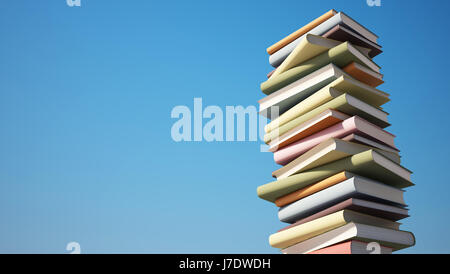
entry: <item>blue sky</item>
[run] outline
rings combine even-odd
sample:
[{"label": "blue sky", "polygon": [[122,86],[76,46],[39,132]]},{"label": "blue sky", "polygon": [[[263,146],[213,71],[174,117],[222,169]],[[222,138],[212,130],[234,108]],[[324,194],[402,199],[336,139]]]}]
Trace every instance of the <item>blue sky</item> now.
[{"label": "blue sky", "polygon": [[193,106],[193,97],[203,97],[203,106],[253,106],[263,96],[258,87],[270,70],[266,47],[332,8],[345,12],[380,36],[379,41],[385,51],[374,59],[382,68],[386,83],[379,88],[390,93],[392,101],[385,105],[392,126],[388,130],[397,135],[396,142],[401,151],[403,165],[413,171],[414,186],[405,193],[412,217],[404,221],[403,229],[414,232],[418,244],[404,253],[446,253],[450,252],[448,159],[450,150],[447,144],[450,90],[445,80],[449,77],[448,1],[382,1],[381,7],[369,7],[364,0],[342,1],[107,1],[81,0],[82,7],[68,7],[65,0],[51,1],[33,1],[17,0],[4,2],[0,11],[0,125],[0,253],[66,253],[66,244],[72,241],[80,242],[82,253],[278,253],[266,241],[269,235],[284,225],[276,219],[276,206],[256,197],[256,186],[272,181],[270,173],[277,168],[271,154],[259,152],[260,142],[174,142],[169,132],[174,121],[169,115],[175,105]]}]

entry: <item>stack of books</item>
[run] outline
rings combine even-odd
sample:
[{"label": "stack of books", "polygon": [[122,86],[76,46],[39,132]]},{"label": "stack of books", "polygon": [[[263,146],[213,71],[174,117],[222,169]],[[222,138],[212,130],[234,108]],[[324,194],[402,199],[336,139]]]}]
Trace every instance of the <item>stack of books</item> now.
[{"label": "stack of books", "polygon": [[274,155],[274,161],[282,167],[272,173],[276,180],[258,187],[257,191],[258,197],[273,203],[279,208],[278,218],[288,225],[269,237],[269,244],[287,254],[368,253],[389,253],[414,245],[415,239],[412,233],[400,229],[400,220],[409,217],[408,208],[404,200],[404,189],[413,185],[410,171],[401,165],[399,152],[394,143],[394,136],[384,129],[389,126],[388,115],[381,106],[389,101],[389,94],[378,89],[383,82],[383,76],[380,72],[380,67],[371,59],[382,52],[381,47],[377,42],[378,36],[342,12],[331,10],[267,49],[270,63],[275,69],[267,75],[268,79],[261,84],[261,91],[268,96],[259,101],[261,114],[271,120],[265,127],[264,141]]}]

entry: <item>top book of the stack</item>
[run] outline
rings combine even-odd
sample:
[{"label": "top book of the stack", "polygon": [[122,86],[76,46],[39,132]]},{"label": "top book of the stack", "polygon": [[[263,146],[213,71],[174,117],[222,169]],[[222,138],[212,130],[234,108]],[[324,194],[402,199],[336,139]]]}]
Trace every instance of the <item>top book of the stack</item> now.
[{"label": "top book of the stack", "polygon": [[267,48],[267,52],[270,54],[269,61],[273,67],[278,67],[296,47],[307,34],[312,34],[340,41],[348,41],[355,45],[370,49],[369,54],[371,58],[381,53],[381,47],[377,42],[378,36],[342,12],[338,12],[334,10],[331,10],[312,21],[306,25]]}]

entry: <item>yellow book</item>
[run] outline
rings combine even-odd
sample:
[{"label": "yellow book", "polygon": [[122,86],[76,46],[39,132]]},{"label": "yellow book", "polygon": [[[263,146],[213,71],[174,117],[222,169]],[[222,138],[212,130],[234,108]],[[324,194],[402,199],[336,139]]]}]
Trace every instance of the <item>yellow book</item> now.
[{"label": "yellow book", "polygon": [[342,43],[342,42],[334,40],[311,34],[307,34],[302,40],[289,55],[282,63],[274,72],[270,77],[274,77],[302,63],[307,60],[312,58]]},{"label": "yellow book", "polygon": [[[344,93],[349,94],[373,106],[380,106],[389,101],[389,94],[358,81],[349,76],[342,75],[342,76],[338,78],[326,86],[311,95],[288,110],[265,126],[265,132],[268,133],[273,130],[319,106],[335,98]],[[266,143],[271,140],[264,136]]]},{"label": "yellow book", "polygon": [[279,248],[285,248],[332,230],[352,222],[394,229],[398,230],[400,223],[381,218],[368,215],[350,210],[342,210],[337,212],[333,213],[306,223],[295,226],[270,235],[269,242],[272,247]]}]

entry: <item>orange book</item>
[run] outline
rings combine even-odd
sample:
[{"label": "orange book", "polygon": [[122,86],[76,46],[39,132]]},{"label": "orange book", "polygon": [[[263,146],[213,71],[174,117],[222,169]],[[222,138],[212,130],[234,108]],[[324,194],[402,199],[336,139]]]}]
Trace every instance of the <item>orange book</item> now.
[{"label": "orange book", "polygon": [[382,75],[368,69],[359,64],[353,62],[343,68],[343,71],[350,75],[355,79],[372,87],[376,87],[384,83],[382,79]]},{"label": "orange book", "polygon": [[339,183],[345,180],[350,179],[347,176],[345,171],[343,171],[316,183],[283,196],[275,200],[275,204],[279,207],[286,205],[303,198],[322,190],[329,187]]},{"label": "orange book", "polygon": [[340,243],[307,253],[308,254],[372,254],[370,253],[379,254],[391,254],[393,249],[384,246],[380,246],[380,250],[376,251],[368,245],[368,243],[363,242],[359,241],[352,240]]},{"label": "orange book", "polygon": [[337,13],[335,10],[331,10],[299,29],[293,33],[284,38],[273,45],[267,48],[267,51],[270,55],[274,53],[285,46],[298,38],[311,30],[333,16]]}]

